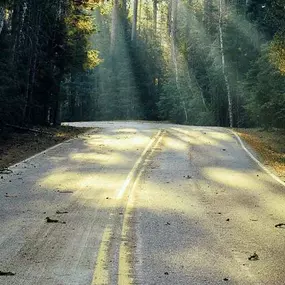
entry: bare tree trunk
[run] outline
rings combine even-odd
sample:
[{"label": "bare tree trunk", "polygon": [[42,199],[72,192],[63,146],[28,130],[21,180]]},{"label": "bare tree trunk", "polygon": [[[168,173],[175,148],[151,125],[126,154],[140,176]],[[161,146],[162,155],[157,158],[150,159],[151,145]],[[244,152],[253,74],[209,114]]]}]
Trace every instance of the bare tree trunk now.
[{"label": "bare tree trunk", "polygon": [[192,76],[190,74],[189,69],[187,70],[188,80],[188,86],[191,92],[193,93],[193,89],[191,83],[191,78],[194,78],[195,82],[196,85],[199,90],[200,96],[203,104],[205,108],[205,111],[209,111],[207,106],[206,101],[204,97],[203,91],[198,82],[196,77],[194,76],[196,75]]},{"label": "bare tree trunk", "polygon": [[167,16],[167,20],[168,34],[171,35],[172,18],[172,0],[170,0],[168,3]]},{"label": "bare tree trunk", "polygon": [[133,13],[132,31],[131,37],[131,41],[134,42],[136,41],[137,33],[137,23],[138,7],[138,1],[140,0],[134,0]]},{"label": "bare tree trunk", "polygon": [[220,42],[220,46],[222,62],[222,70],[226,87],[227,93],[228,105],[229,119],[230,123],[230,127],[233,127],[233,119],[232,102],[231,93],[230,89],[228,76],[226,72],[225,63],[224,49],[223,36],[223,26],[222,28],[223,22],[223,6],[222,1],[224,0],[220,0],[219,3],[219,30]]},{"label": "bare tree trunk", "polygon": [[[143,1],[141,1],[143,0],[139,1],[138,6],[138,16],[140,20],[142,17],[142,13]],[[141,30],[141,26],[142,26],[140,21],[138,21],[137,26],[137,27],[139,34]]]},{"label": "bare tree trunk", "polygon": [[4,7],[0,7],[0,36],[3,29],[5,20],[5,11]]},{"label": "bare tree trunk", "polygon": [[24,121],[28,118],[30,117],[31,107],[33,99],[33,92],[35,84],[36,76],[36,69],[38,61],[38,51],[39,37],[41,21],[41,14],[40,10],[38,10],[38,14],[36,15],[35,24],[36,29],[35,34],[35,42],[33,43],[32,54],[30,57],[30,61],[29,70],[28,80],[26,90],[26,94],[24,111],[23,118],[24,116]]},{"label": "bare tree trunk", "polygon": [[112,57],[114,54],[116,42],[117,37],[118,23],[118,14],[119,2],[118,0],[114,0],[113,8],[112,13],[112,22],[111,31],[110,48],[110,53]]},{"label": "bare tree trunk", "polygon": [[171,53],[172,61],[174,66],[175,74],[175,78],[177,84],[178,82],[178,70],[177,59],[176,44],[175,39],[176,41],[176,36],[177,18],[177,0],[172,0],[171,17],[171,28],[170,33],[171,39]]},{"label": "bare tree trunk", "polygon": [[177,19],[177,10],[178,0],[172,0],[171,11],[171,20],[170,27],[171,47],[171,55],[175,73],[175,79],[176,85],[179,95],[179,100],[181,100],[182,105],[185,117],[185,121],[187,124],[188,120],[188,115],[186,106],[185,102],[181,96],[178,69],[177,56],[176,43],[176,39]]},{"label": "bare tree trunk", "polygon": [[[25,20],[26,16],[26,14],[28,7],[26,2],[24,2],[22,6],[22,14],[19,13],[20,20],[19,27],[20,27],[18,31],[17,29],[15,32],[16,33],[13,46],[12,49],[12,58],[11,63],[13,63],[15,58],[15,55],[18,43],[20,42],[20,40],[23,36],[22,34]],[[16,7],[18,8],[17,5]]]},{"label": "bare tree trunk", "polygon": [[153,12],[154,28],[154,32],[156,36],[157,28],[157,20],[158,8],[158,4],[157,0],[153,0]]}]

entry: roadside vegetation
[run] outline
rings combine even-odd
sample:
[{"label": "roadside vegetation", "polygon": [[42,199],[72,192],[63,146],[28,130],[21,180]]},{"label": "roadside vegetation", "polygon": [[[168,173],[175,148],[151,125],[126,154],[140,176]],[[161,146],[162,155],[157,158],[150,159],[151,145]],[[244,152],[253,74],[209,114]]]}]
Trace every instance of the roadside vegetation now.
[{"label": "roadside vegetation", "polygon": [[161,120],[190,125],[207,125],[241,127],[285,128],[285,55],[284,51],[285,35],[285,14],[283,1],[273,0],[228,1],[224,0],[118,0],[108,1],[86,0],[0,0],[0,127],[6,124],[29,125],[59,125],[60,121],[113,120],[141,119],[148,120]]},{"label": "roadside vegetation", "polygon": [[269,166],[273,168],[278,175],[285,181],[285,131],[280,129],[265,130],[263,129],[236,129],[235,131],[239,134],[241,138],[251,146],[260,156],[264,164]]},{"label": "roadside vegetation", "polygon": [[4,136],[0,137],[0,173],[6,171],[8,167],[48,148],[69,139],[74,138],[83,133],[88,131],[88,128],[79,128],[63,126],[62,127],[52,128],[40,127],[29,130],[9,130]]}]

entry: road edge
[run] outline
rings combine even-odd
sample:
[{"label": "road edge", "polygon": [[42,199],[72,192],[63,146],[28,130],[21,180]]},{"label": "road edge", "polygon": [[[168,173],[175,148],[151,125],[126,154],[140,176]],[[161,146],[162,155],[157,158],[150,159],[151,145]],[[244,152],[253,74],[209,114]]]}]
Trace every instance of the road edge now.
[{"label": "road edge", "polygon": [[[89,130],[81,134],[76,137],[69,139],[57,144],[50,147],[44,150],[29,157],[25,159],[15,163],[9,166],[8,169],[13,169],[17,167],[18,167],[18,165],[29,162],[31,160],[38,157],[39,156],[45,154],[45,153],[50,151],[66,143],[68,143],[74,140],[79,139],[80,139],[86,135],[93,132],[93,131],[98,128],[93,128],[95,129]],[[97,129],[100,130],[100,128]]]},{"label": "road edge", "polygon": [[266,167],[263,163],[259,161],[245,145],[240,137],[236,132],[231,129],[228,129],[235,137],[243,149],[247,154],[260,168],[274,179],[274,180],[280,184],[285,187],[285,182],[283,181],[276,175]]}]

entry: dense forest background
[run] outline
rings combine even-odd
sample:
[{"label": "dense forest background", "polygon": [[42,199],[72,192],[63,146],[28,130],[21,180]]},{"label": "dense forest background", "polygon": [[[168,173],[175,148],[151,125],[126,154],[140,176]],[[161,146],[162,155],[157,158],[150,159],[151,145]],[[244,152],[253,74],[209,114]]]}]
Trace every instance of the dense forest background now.
[{"label": "dense forest background", "polygon": [[107,1],[69,0],[0,0],[0,123],[22,125],[57,125],[62,121],[133,119],[162,120],[193,125],[212,125],[238,127],[249,127],[253,126],[285,128],[285,11],[284,0],[120,0]]}]

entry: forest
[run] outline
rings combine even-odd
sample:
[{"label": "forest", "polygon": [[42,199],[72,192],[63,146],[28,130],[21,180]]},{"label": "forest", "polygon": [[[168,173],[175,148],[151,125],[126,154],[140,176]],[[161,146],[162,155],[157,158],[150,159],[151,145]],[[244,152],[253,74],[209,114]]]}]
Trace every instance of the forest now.
[{"label": "forest", "polygon": [[285,11],[284,0],[108,0],[0,0],[0,129],[7,124],[20,126],[41,125],[58,125],[63,121],[134,120],[146,120],[167,121],[181,124],[238,127],[285,128]]}]

